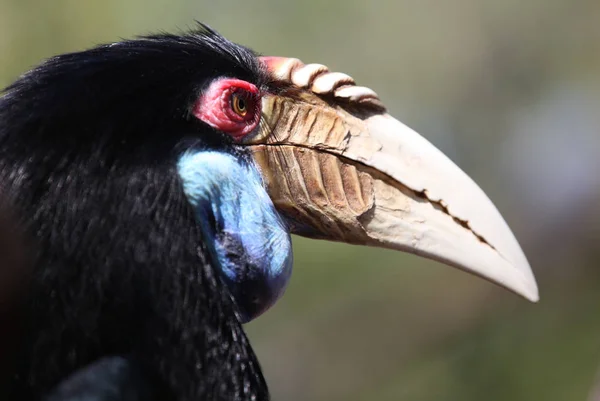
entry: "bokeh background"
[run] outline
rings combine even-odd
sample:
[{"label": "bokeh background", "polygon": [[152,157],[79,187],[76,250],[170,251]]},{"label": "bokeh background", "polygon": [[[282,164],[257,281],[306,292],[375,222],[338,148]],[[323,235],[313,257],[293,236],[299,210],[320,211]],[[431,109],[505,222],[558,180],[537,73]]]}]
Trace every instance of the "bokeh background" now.
[{"label": "bokeh background", "polygon": [[228,1],[180,0],[0,0],[0,85],[4,86],[45,57],[139,34],[194,27],[194,19],[206,22],[233,40],[267,54],[293,56],[349,73],[360,83],[376,90],[394,115],[423,134],[465,169],[489,194],[516,233],[540,282],[541,302],[534,306],[488,283],[433,262],[398,253],[294,238],[296,263],[293,278],[285,297],[268,313],[246,327],[261,361],[275,400],[345,400],[577,401],[590,399],[600,361],[600,0],[401,0],[391,1],[316,0],[295,2],[275,0]]}]

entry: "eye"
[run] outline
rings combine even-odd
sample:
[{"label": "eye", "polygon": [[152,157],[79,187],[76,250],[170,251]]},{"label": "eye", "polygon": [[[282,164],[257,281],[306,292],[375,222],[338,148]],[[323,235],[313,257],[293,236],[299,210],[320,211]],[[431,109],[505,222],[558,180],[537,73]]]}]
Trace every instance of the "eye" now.
[{"label": "eye", "polygon": [[247,106],[249,102],[249,100],[245,94],[235,93],[231,97],[231,106],[234,112],[241,117],[246,117],[248,110]]},{"label": "eye", "polygon": [[223,78],[212,82],[199,98],[193,107],[193,115],[214,128],[230,135],[236,140],[240,140],[250,133],[257,127],[260,120],[261,108],[261,99],[260,92],[256,86],[246,81],[237,79]]}]

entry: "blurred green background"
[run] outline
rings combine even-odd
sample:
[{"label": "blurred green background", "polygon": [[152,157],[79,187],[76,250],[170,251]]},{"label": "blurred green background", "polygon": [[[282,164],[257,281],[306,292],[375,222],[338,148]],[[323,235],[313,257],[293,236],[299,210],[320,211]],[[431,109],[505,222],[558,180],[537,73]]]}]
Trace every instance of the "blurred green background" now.
[{"label": "blurred green background", "polygon": [[540,282],[541,302],[534,306],[488,283],[433,262],[398,253],[294,238],[296,264],[293,279],[285,297],[267,314],[246,326],[276,400],[347,400],[576,401],[589,399],[600,364],[600,61],[600,0],[477,0],[321,1],[287,2],[272,0],[235,1],[165,0],[0,0],[0,83],[2,87],[45,57],[139,34],[193,27],[195,19],[208,23],[231,39],[267,54],[298,57],[307,62],[319,62],[351,75],[360,83],[376,90],[394,115],[423,134],[465,169],[490,194],[518,237]]}]

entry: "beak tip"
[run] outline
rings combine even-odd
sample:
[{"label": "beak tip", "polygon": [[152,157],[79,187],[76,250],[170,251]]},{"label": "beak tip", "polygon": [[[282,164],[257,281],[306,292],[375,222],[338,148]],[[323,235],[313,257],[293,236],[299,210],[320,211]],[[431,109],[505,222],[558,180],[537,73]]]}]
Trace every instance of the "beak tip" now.
[{"label": "beak tip", "polygon": [[519,280],[521,284],[519,294],[531,302],[536,303],[539,301],[539,293],[537,281],[532,269],[527,258],[518,244],[513,235],[514,242],[518,250],[519,255],[514,266],[518,267],[518,271],[521,276]]},{"label": "beak tip", "polygon": [[508,289],[516,294],[533,303],[537,303],[539,300],[539,292],[536,279],[528,263],[521,269],[517,270],[513,276],[512,274],[508,282],[501,283],[502,286]]},{"label": "beak tip", "polygon": [[526,287],[518,291],[518,294],[527,300],[533,303],[538,303],[539,299],[539,294],[538,290],[537,285],[534,281],[533,283],[529,283],[524,286]]},{"label": "beak tip", "polygon": [[540,300],[538,287],[536,281],[533,277],[529,278],[528,278],[526,283],[525,284],[525,290],[522,295],[528,300],[533,303],[537,303]]}]

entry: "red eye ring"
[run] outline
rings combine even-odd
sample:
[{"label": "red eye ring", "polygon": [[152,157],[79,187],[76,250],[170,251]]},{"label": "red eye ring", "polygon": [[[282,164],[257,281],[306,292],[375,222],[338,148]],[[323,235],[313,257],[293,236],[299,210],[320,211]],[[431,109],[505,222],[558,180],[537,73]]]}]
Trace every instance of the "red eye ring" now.
[{"label": "red eye ring", "polygon": [[238,141],[253,131],[257,126],[260,120],[261,106],[261,99],[260,92],[256,86],[246,81],[229,78],[222,78],[211,83],[207,89],[200,97],[193,107],[193,115],[214,128],[228,134]]}]

